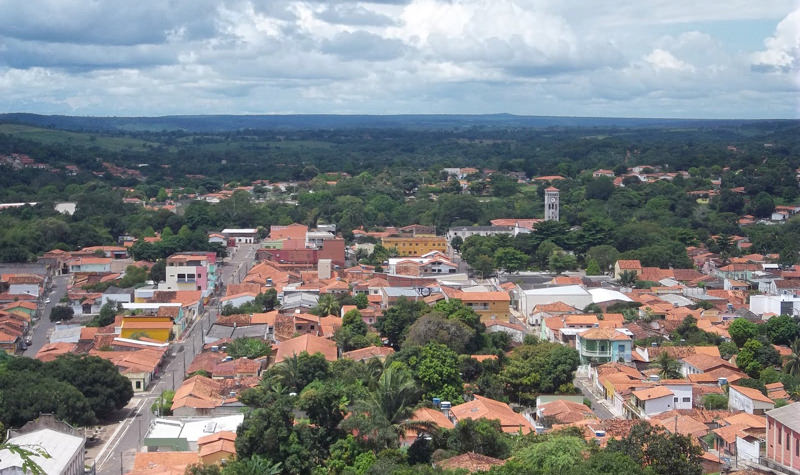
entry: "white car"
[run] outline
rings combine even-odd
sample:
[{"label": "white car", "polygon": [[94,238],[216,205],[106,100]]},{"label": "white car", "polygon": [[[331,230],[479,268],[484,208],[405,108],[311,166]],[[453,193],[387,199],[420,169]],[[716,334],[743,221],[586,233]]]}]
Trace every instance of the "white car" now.
[{"label": "white car", "polygon": [[49,298],[48,297],[45,301],[46,305],[47,304],[51,303],[51,299]]}]

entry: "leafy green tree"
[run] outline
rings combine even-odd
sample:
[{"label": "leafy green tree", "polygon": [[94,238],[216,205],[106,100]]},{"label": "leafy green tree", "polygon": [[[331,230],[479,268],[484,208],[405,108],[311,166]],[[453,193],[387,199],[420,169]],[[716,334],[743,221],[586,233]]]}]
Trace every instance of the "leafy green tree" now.
[{"label": "leafy green tree", "polygon": [[657,475],[672,475],[677,474],[698,475],[702,474],[702,467],[700,463],[700,457],[704,451],[688,437],[680,434],[670,434],[662,427],[655,427],[646,422],[641,422],[633,426],[628,436],[618,440],[609,440],[607,450],[620,452],[628,456],[639,465],[647,468]]},{"label": "leafy green tree", "polygon": [[56,305],[51,311],[49,318],[51,322],[67,321],[73,319],[74,312],[71,307],[66,306]]},{"label": "leafy green tree", "polygon": [[226,345],[226,352],[230,357],[237,358],[243,358],[254,359],[267,356],[268,357],[271,353],[271,346],[263,340],[258,338],[243,337],[241,338],[236,338]]},{"label": "leafy green tree", "polygon": [[407,336],[404,342],[404,346],[424,346],[430,343],[437,343],[445,345],[458,354],[463,353],[472,339],[475,337],[475,331],[464,323],[455,319],[446,319],[432,314],[422,316],[418,319],[409,327]]},{"label": "leafy green tree", "polygon": [[349,402],[346,389],[342,383],[335,381],[323,381],[318,379],[306,386],[300,394],[298,404],[299,408],[306,412],[311,422],[318,427],[335,432],[339,437],[338,426],[345,416]]},{"label": "leafy green tree", "polygon": [[157,283],[162,282],[166,280],[166,259],[158,259],[151,267],[148,275],[149,279]]},{"label": "leafy green tree", "polygon": [[495,270],[495,263],[493,259],[487,255],[483,254],[478,255],[474,262],[471,266],[482,278],[486,278],[492,274]]},{"label": "leafy green tree", "polygon": [[293,355],[285,359],[268,370],[265,379],[271,381],[278,383],[295,392],[299,392],[314,380],[326,378],[329,373],[329,366],[327,361],[321,353],[316,353],[310,356],[307,352],[303,352],[298,355]]},{"label": "leafy green tree", "polygon": [[129,288],[143,283],[147,280],[149,272],[146,268],[133,265],[129,265],[126,269],[124,277],[118,281],[116,285],[121,288]]},{"label": "leafy green tree", "polygon": [[504,459],[509,456],[511,448],[509,437],[503,432],[499,420],[479,419],[466,419],[458,423],[455,428],[449,431],[445,436],[447,440],[447,448],[458,453],[474,452],[492,457]]},{"label": "leafy green tree", "polygon": [[357,293],[353,298],[355,304],[359,310],[367,308],[369,304],[368,299],[368,297],[366,293]]},{"label": "leafy green tree", "polygon": [[738,347],[735,342],[729,341],[725,341],[718,345],[721,357],[724,359],[730,359],[734,355],[738,353]]},{"label": "leafy green tree", "polygon": [[151,411],[154,415],[159,416],[169,416],[173,414],[171,408],[173,403],[175,391],[170,390],[166,390],[161,392],[160,396],[151,406]]},{"label": "leafy green tree", "polygon": [[[549,261],[554,252],[563,250],[553,242],[549,240],[543,240],[539,245],[534,255],[534,259],[538,267],[541,269],[547,268],[549,265]],[[537,233],[539,229],[537,226]]]},{"label": "leafy green tree", "polygon": [[728,331],[732,339],[740,349],[749,339],[756,337],[758,333],[758,329],[757,325],[743,318],[736,318],[729,326]]},{"label": "leafy green tree", "polygon": [[586,184],[585,195],[586,199],[596,199],[604,201],[608,200],[613,193],[615,188],[612,179],[608,177],[600,177],[591,180]]},{"label": "leafy green tree", "polygon": [[418,318],[425,306],[424,302],[417,302],[401,298],[391,307],[384,312],[384,315],[378,318],[375,324],[376,329],[380,332],[381,336],[387,338],[388,342],[395,350],[400,349],[408,329]]},{"label": "leafy green tree", "polygon": [[499,469],[496,473],[509,474],[542,475],[556,473],[575,473],[583,460],[583,455],[587,448],[583,439],[575,436],[553,436],[541,442],[532,444],[515,451],[514,457]]},{"label": "leafy green tree", "polygon": [[592,259],[588,261],[586,269],[586,275],[599,275],[603,274],[596,260]]},{"label": "leafy green tree", "polygon": [[728,405],[728,399],[725,395],[721,394],[707,394],[703,396],[703,407],[710,410],[723,409],[727,409]]},{"label": "leafy green tree", "polygon": [[292,414],[291,405],[285,396],[279,396],[266,407],[260,407],[247,412],[243,421],[237,430],[237,437],[235,443],[238,458],[247,458],[257,456],[283,460],[286,454],[285,448],[292,432],[294,419]]},{"label": "leafy green tree", "polygon": [[451,248],[457,252],[459,252],[462,246],[464,241],[462,237],[458,236],[454,236],[451,240],[450,244]]},{"label": "leafy green tree", "polygon": [[511,247],[498,248],[494,255],[494,265],[496,268],[503,269],[505,272],[512,273],[528,268],[528,256],[525,254]]},{"label": "leafy green tree", "polygon": [[504,383],[508,396],[513,400],[522,404],[533,405],[539,393],[552,393],[558,391],[571,383],[579,363],[579,357],[577,351],[572,348],[553,343],[538,343],[536,344],[525,344],[515,348],[508,362],[500,373],[500,380]]},{"label": "leafy green tree", "polygon": [[45,372],[51,376],[68,383],[77,388],[86,398],[90,404],[95,415],[104,419],[110,417],[117,411],[125,407],[133,396],[133,390],[129,379],[120,374],[116,367],[109,361],[96,356],[81,356],[74,354],[66,354],[44,365]]},{"label": "leafy green tree", "polygon": [[457,353],[442,344],[434,343],[429,343],[420,349],[419,357],[410,359],[409,364],[414,378],[418,381],[426,399],[437,397],[443,400],[449,400],[455,404],[462,400],[463,388],[463,382],[459,373],[460,366]]},{"label": "leafy green tree", "polygon": [[589,248],[586,254],[587,261],[596,261],[601,270],[606,271],[610,270],[619,258],[619,253],[617,249],[610,245],[606,244],[602,244]]},{"label": "leafy green tree", "polygon": [[574,255],[560,251],[555,251],[550,256],[548,260],[548,265],[549,269],[559,274],[568,270],[574,270],[578,268],[577,259]]},{"label": "leafy green tree", "polygon": [[39,457],[47,459],[53,458],[46,450],[39,446],[30,445],[23,446],[6,442],[0,443],[0,452],[6,451],[15,456],[19,457],[22,463],[21,466],[22,473],[34,475],[48,475],[36,461],[34,457]]},{"label": "leafy green tree", "polygon": [[592,454],[580,468],[579,473],[586,475],[615,475],[619,474],[634,475],[645,475],[645,470],[631,458],[621,452],[605,450],[601,450]]},{"label": "leafy green tree", "polygon": [[780,345],[789,344],[795,340],[800,334],[800,327],[795,319],[788,315],[781,315],[770,318],[765,325],[768,338],[774,344]]},{"label": "leafy green tree", "polygon": [[339,314],[340,305],[338,301],[333,294],[325,294],[320,297],[316,307],[312,308],[312,312],[320,316],[324,317],[330,315],[335,315]]}]

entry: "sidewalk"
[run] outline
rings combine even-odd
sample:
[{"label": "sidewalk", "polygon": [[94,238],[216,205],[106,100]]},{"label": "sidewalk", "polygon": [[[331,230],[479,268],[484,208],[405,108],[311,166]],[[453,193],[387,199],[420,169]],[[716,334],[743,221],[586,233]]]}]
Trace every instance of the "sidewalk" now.
[{"label": "sidewalk", "polygon": [[596,411],[597,415],[602,419],[626,419],[625,415],[618,412],[614,405],[608,401],[601,395],[595,391],[589,379],[581,378],[576,378],[574,382],[576,387],[580,389],[584,395],[592,400],[592,409]]}]

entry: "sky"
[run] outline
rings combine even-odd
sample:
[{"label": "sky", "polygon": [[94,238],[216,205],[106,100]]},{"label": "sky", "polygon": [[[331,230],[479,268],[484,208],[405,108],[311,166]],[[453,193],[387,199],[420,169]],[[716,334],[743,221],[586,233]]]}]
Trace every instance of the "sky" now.
[{"label": "sky", "polygon": [[800,0],[317,0],[297,1],[285,0],[0,0],[0,112],[116,116],[149,116],[183,114],[465,114],[501,113],[568,116],[713,118],[800,118]]}]

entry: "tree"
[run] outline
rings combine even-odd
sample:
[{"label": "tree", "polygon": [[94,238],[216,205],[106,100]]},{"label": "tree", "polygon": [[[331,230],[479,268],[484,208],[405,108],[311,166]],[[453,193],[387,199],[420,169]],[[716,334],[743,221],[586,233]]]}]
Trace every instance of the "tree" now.
[{"label": "tree", "polygon": [[619,474],[634,475],[645,475],[644,469],[628,456],[620,452],[605,450],[601,450],[592,454],[580,468],[579,473],[586,475],[615,475]]},{"label": "tree", "polygon": [[622,272],[621,271],[619,281],[621,286],[630,287],[635,285],[638,279],[638,274],[634,271],[630,270],[626,270]]},{"label": "tree", "polygon": [[465,419],[457,424],[455,428],[447,433],[447,447],[459,453],[473,452],[501,459],[507,458],[510,452],[511,446],[508,436],[503,432],[499,420],[479,419]]},{"label": "tree", "polygon": [[124,277],[117,282],[117,286],[121,288],[129,288],[143,283],[147,280],[149,271],[146,268],[133,265],[130,265],[126,268]]},{"label": "tree", "polygon": [[369,304],[368,297],[366,293],[361,292],[356,294],[353,298],[354,303],[359,310],[367,308]]},{"label": "tree", "polygon": [[[534,255],[534,259],[538,267],[542,269],[548,267],[550,258],[553,253],[562,249],[553,242],[549,240],[543,240],[539,245]],[[538,225],[537,227],[537,233],[538,231]]]},{"label": "tree", "polygon": [[511,247],[498,248],[494,255],[494,266],[503,270],[508,273],[515,273],[528,267],[528,256],[525,254]]},{"label": "tree", "polygon": [[66,306],[56,305],[51,311],[49,318],[51,322],[57,322],[70,320],[73,318],[74,312],[72,308]]},{"label": "tree", "polygon": [[329,366],[327,361],[321,353],[316,353],[310,356],[307,352],[303,352],[298,355],[292,355],[274,366],[268,371],[266,379],[279,383],[286,388],[295,392],[299,392],[314,380],[319,379],[323,379],[329,374]]},{"label": "tree", "polygon": [[606,201],[613,193],[615,188],[612,179],[608,177],[599,177],[588,182],[585,191],[586,200],[595,199]]},{"label": "tree", "polygon": [[654,427],[646,422],[640,422],[632,427],[628,436],[619,440],[609,440],[607,450],[620,452],[628,456],[639,465],[649,468],[654,473],[658,475],[672,475],[676,474],[697,475],[703,474],[700,460],[703,450],[688,437],[680,434],[670,434],[662,427]]},{"label": "tree", "polygon": [[419,400],[421,392],[417,384],[408,372],[401,367],[390,365],[381,375],[374,389],[370,390],[367,395],[355,401],[352,407],[351,415],[340,424],[341,428],[346,431],[357,431],[357,438],[368,447],[374,450],[378,450],[397,446],[401,437],[410,429],[432,430],[430,425],[411,420],[415,405]]},{"label": "tree", "polygon": [[151,267],[149,273],[149,278],[156,283],[166,281],[166,259],[158,259]]},{"label": "tree", "polygon": [[238,458],[230,462],[222,469],[222,475],[278,475],[283,473],[282,467],[282,462],[273,462],[267,458],[255,455],[248,458]]},{"label": "tree", "polygon": [[600,275],[603,273],[602,272],[596,260],[592,259],[590,259],[587,264],[586,271],[586,275]]},{"label": "tree", "polygon": [[65,354],[50,362],[45,364],[45,372],[51,376],[68,383],[77,388],[86,398],[90,404],[95,415],[101,418],[108,418],[116,411],[124,408],[133,396],[133,390],[129,379],[121,375],[112,362],[96,356]]},{"label": "tree", "polygon": [[168,416],[172,415],[171,407],[173,403],[175,391],[169,390],[164,390],[160,395],[159,399],[154,402],[151,406],[151,412],[155,415],[160,417],[164,416]]},{"label": "tree", "polygon": [[603,244],[589,248],[586,254],[587,261],[594,260],[603,272],[610,270],[619,257],[619,251],[611,245]]},{"label": "tree", "polygon": [[738,354],[736,360],[737,366],[753,378],[757,378],[759,375],[761,370],[764,368],[758,360],[757,355],[763,346],[758,340],[751,338],[743,345]]},{"label": "tree", "polygon": [[458,354],[463,353],[468,344],[475,337],[475,331],[461,321],[442,318],[433,314],[429,314],[421,317],[409,327],[407,336],[404,342],[404,346],[424,346],[430,343],[438,343],[443,344]]},{"label": "tree", "polygon": [[703,407],[710,410],[719,409],[727,409],[728,405],[728,398],[723,394],[707,394],[703,396]]},{"label": "tree", "polygon": [[794,377],[800,377],[800,339],[796,339],[791,345],[792,353],[791,355],[787,357],[784,363],[783,370],[790,375]]},{"label": "tree", "polygon": [[757,325],[743,318],[736,318],[730,325],[727,332],[730,334],[731,338],[736,344],[740,348],[750,339],[755,337],[758,333],[758,329]]},{"label": "tree", "polygon": [[540,393],[552,393],[568,386],[573,380],[574,372],[579,364],[579,355],[575,349],[557,344],[547,342],[534,344],[525,344],[515,348],[508,362],[500,373],[500,380],[505,384],[508,397],[517,402],[531,406],[535,404],[536,396]]},{"label": "tree", "polygon": [[680,377],[680,370],[681,364],[666,351],[662,351],[651,364],[650,367],[659,369],[659,376],[663,379],[672,379]]},{"label": "tree", "polygon": [[495,268],[495,264],[493,259],[487,255],[482,254],[476,257],[474,263],[470,265],[476,272],[480,274],[482,278],[486,278],[494,272]]},{"label": "tree", "polygon": [[779,345],[788,344],[794,341],[800,334],[800,329],[796,320],[792,317],[788,315],[781,315],[770,318],[766,323],[766,333],[771,343]]},{"label": "tree", "polygon": [[587,447],[583,439],[575,436],[553,436],[540,442],[532,444],[515,451],[514,457],[501,467],[498,473],[505,474],[529,474],[542,475],[555,473],[560,474],[576,473],[577,468],[583,461],[583,454]]},{"label": "tree", "polygon": [[317,306],[312,309],[312,312],[319,316],[324,317],[330,315],[336,315],[339,313],[340,305],[333,294],[325,294],[320,297],[318,301]]},{"label": "tree", "polygon": [[450,244],[451,248],[457,252],[460,250],[464,242],[462,237],[460,236],[454,236],[451,240]]},{"label": "tree", "polygon": [[286,396],[276,395],[269,405],[265,407],[260,407],[247,412],[243,421],[237,430],[237,437],[235,443],[237,458],[248,458],[254,456],[259,456],[282,461],[286,455],[285,448],[291,434],[294,421],[290,404]]},{"label": "tree", "polygon": [[575,256],[569,253],[561,251],[555,251],[549,256],[548,265],[551,270],[559,274],[567,270],[573,270],[577,269],[577,260]]},{"label": "tree", "polygon": [[459,372],[460,366],[458,360],[458,354],[443,344],[429,343],[420,349],[419,356],[411,359],[409,366],[415,379],[418,381],[426,399],[436,397],[456,403],[462,399],[463,389],[463,382]]},{"label": "tree", "polygon": [[718,345],[721,357],[726,360],[731,358],[734,355],[738,353],[738,346],[734,342],[730,341],[725,341]]},{"label": "tree", "polygon": [[92,327],[103,327],[114,323],[118,309],[118,304],[113,301],[107,301],[101,308],[98,316],[95,317],[86,325]]},{"label": "tree", "polygon": [[241,337],[243,338],[237,338],[228,343],[226,349],[226,353],[233,358],[243,358],[254,359],[271,355],[271,346],[261,339],[257,338]]},{"label": "tree", "polygon": [[381,336],[387,338],[389,344],[396,350],[400,349],[405,337],[407,330],[416,320],[424,307],[424,302],[417,302],[402,298],[391,307],[384,312],[384,315],[378,318],[375,324],[376,329],[380,332]]}]

